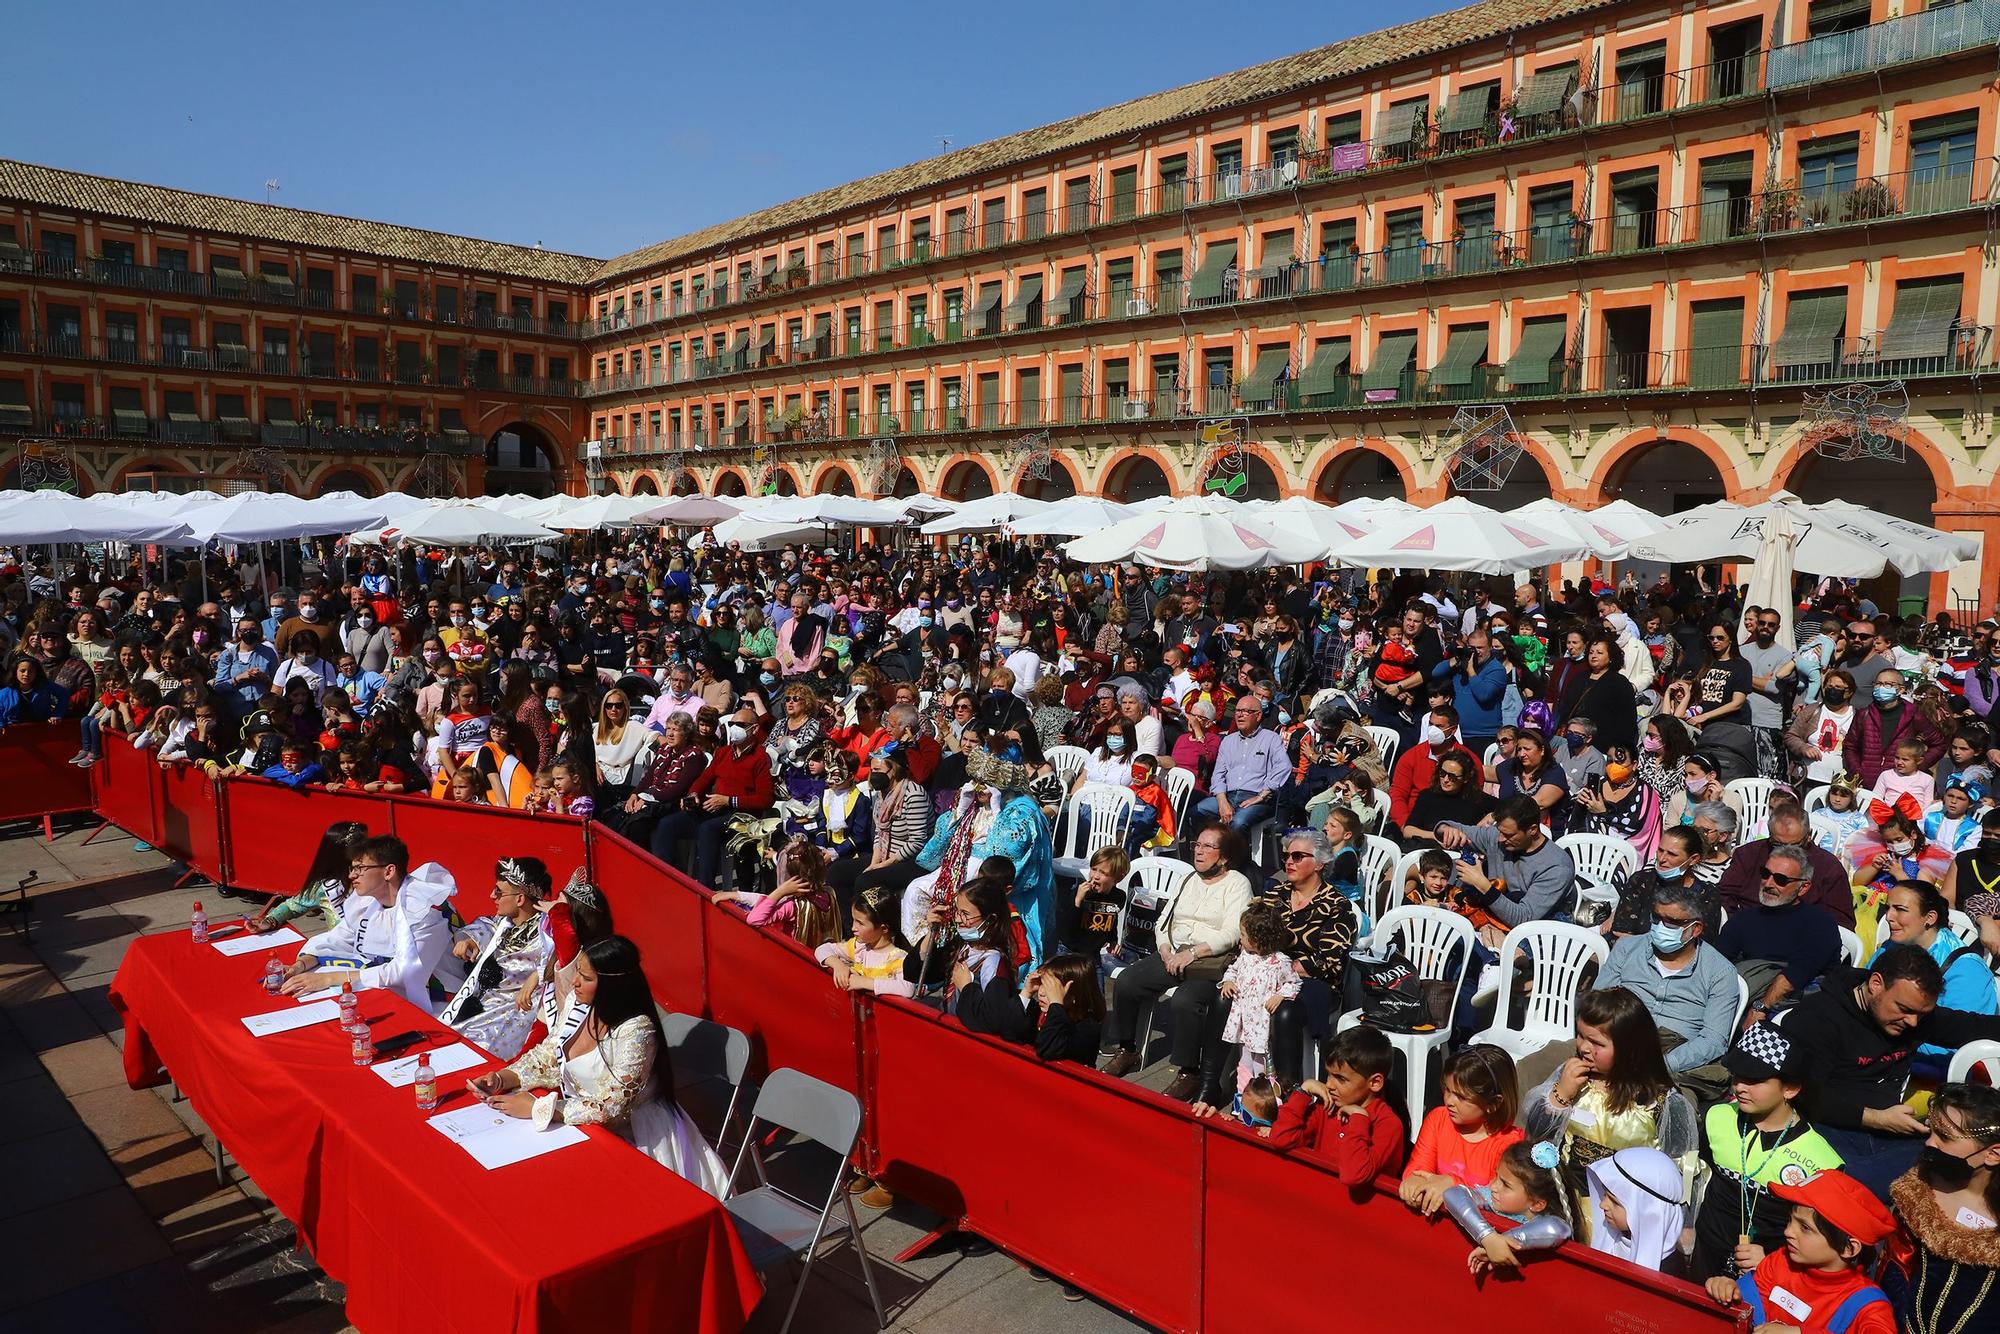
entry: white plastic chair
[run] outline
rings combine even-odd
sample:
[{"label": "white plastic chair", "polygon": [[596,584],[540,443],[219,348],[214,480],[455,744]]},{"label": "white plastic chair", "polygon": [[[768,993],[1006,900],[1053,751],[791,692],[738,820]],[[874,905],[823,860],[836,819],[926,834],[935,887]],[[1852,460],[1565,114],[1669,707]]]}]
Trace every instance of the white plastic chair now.
[{"label": "white plastic chair", "polygon": [[1825,807],[1828,788],[1825,784],[1814,788],[1805,794],[1802,803],[1803,810],[1809,814],[1814,811]]},{"label": "white plastic chair", "polygon": [[1751,999],[1749,984],[1745,978],[1738,974],[1736,980],[1739,997],[1739,1003],[1736,1015],[1736,1029],[1740,1031],[1748,1011]]},{"label": "white plastic chair", "polygon": [[1949,928],[1959,939],[1962,945],[1979,946],[1980,940],[1976,924],[1970,916],[1961,909],[1953,908],[1949,910]]},{"label": "white plastic chair", "polygon": [[[1454,1006],[1472,957],[1476,934],[1468,919],[1450,910],[1409,904],[1392,909],[1382,917],[1369,941],[1378,953],[1394,947],[1409,957],[1422,981],[1442,981],[1450,983]],[[1410,1138],[1414,1141],[1424,1114],[1430,1057],[1448,1045],[1452,1030],[1449,1021],[1436,1031],[1413,1033],[1384,1032],[1390,1043],[1404,1056],[1406,1125]],[[1344,1031],[1364,1021],[1362,1010],[1350,1010],[1341,1015],[1336,1031]]]},{"label": "white plastic chair", "polygon": [[1738,842],[1763,838],[1768,819],[1773,793],[1777,785],[1773,780],[1759,777],[1747,777],[1732,780],[1724,785],[1725,794],[1736,793],[1742,802],[1741,824],[1743,832]]},{"label": "white plastic chair", "polygon": [[1386,773],[1393,773],[1394,759],[1400,744],[1400,735],[1394,729],[1373,725],[1367,725],[1366,730],[1372,740],[1378,759]]},{"label": "white plastic chair", "polygon": [[[1117,940],[1101,957],[1108,970],[1106,979],[1113,983],[1128,965],[1119,960],[1125,949],[1134,908],[1144,907],[1153,910],[1157,919],[1163,917],[1193,869],[1191,865],[1170,857],[1147,856],[1134,859],[1126,884],[1128,900],[1120,916]],[[1150,1052],[1155,1002],[1144,1007],[1139,1019],[1140,1058],[1143,1067]],[[1169,987],[1158,1000],[1165,1001],[1173,995],[1174,988]]]},{"label": "white plastic chair", "polygon": [[1064,745],[1048,748],[1044,756],[1061,779],[1066,792],[1084,768],[1089,758],[1089,752],[1081,747]]},{"label": "white plastic chair", "polygon": [[1590,833],[1571,833],[1556,839],[1557,845],[1569,852],[1575,865],[1577,875],[1597,884],[1611,886],[1616,884],[1621,874],[1628,877],[1640,869],[1640,859],[1637,849],[1627,841],[1610,835]]},{"label": "white plastic chair", "polygon": [[1967,1044],[1956,1051],[1949,1065],[1946,1080],[1947,1084],[1965,1082],[1976,1067],[1983,1070],[1989,1084],[2000,1086],[2000,1041],[1978,1040]]},{"label": "white plastic chair", "polygon": [[1863,944],[1857,933],[1846,927],[1837,927],[1842,945],[1843,962],[1849,966],[1860,967],[1864,960]]},{"label": "white plastic chair", "polygon": [[1436,845],[1426,845],[1401,853],[1390,876],[1394,895],[1399,896],[1404,890],[1410,877],[1417,872],[1418,864],[1424,853],[1433,849]]},{"label": "white plastic chair", "polygon": [[1174,820],[1177,838],[1185,828],[1196,785],[1196,777],[1193,770],[1179,766],[1161,771],[1160,780],[1165,791]]},{"label": "white plastic chair", "polygon": [[852,1094],[792,1069],[782,1068],[771,1073],[756,1099],[743,1146],[731,1175],[732,1183],[756,1137],[759,1121],[782,1127],[833,1151],[839,1164],[825,1202],[819,1208],[768,1183],[732,1195],[725,1203],[753,1267],[762,1274],[783,1257],[799,1258],[803,1266],[779,1334],[790,1328],[837,1202],[845,1209],[848,1237],[857,1257],[881,1329],[888,1325],[850,1194],[843,1188],[851,1155],[861,1124],[861,1104]]},{"label": "white plastic chair", "polygon": [[1054,858],[1054,871],[1057,877],[1080,879],[1087,873],[1089,858],[1098,850],[1109,847],[1123,847],[1137,801],[1130,789],[1103,784],[1087,783],[1078,789],[1069,803],[1064,824],[1064,852]]},{"label": "white plastic chair", "polygon": [[1397,843],[1376,835],[1366,835],[1359,859],[1363,905],[1371,918],[1379,921],[1400,896],[1400,882],[1391,877],[1400,854]]},{"label": "white plastic chair", "polygon": [[[1518,1062],[1554,1042],[1567,1042],[1574,1038],[1576,1002],[1586,967],[1593,962],[1601,966],[1608,955],[1608,946],[1601,932],[1564,923],[1537,920],[1510,929],[1499,950],[1501,973],[1493,1025],[1473,1037],[1470,1041],[1500,1047]],[[1527,952],[1531,963],[1531,984],[1521,1028],[1510,1028],[1514,958],[1518,952]]]},{"label": "white plastic chair", "polygon": [[1500,746],[1498,742],[1492,742],[1486,747],[1482,757],[1482,773],[1487,777],[1491,777],[1494,772],[1494,767],[1500,757]]}]

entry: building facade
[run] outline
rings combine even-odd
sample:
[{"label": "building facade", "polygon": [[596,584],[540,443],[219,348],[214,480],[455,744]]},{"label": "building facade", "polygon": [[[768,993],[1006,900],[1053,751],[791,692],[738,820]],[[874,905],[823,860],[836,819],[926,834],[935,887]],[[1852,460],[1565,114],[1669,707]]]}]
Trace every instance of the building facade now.
[{"label": "building facade", "polygon": [[[1659,511],[1790,488],[1814,500],[1846,495],[1912,519],[2000,540],[1985,384],[1994,367],[1998,0],[1488,1],[927,160],[602,262],[210,199],[211,209],[129,202],[144,186],[63,187],[0,165],[0,271],[11,209],[19,252],[0,274],[0,420],[153,431],[138,444],[84,433],[93,485],[113,485],[166,450],[168,432],[205,429],[196,472],[227,466],[246,437],[281,428],[264,403],[356,433],[408,415],[466,458],[459,485],[511,489],[478,469],[498,433],[536,439],[560,485],[633,491],[1098,492],[1123,498],[1204,488],[1221,458],[1206,427],[1229,422],[1244,442],[1245,495],[1434,499],[1464,488],[1503,508],[1543,494],[1588,505],[1619,494]],[[1508,464],[1454,480],[1463,409],[1504,407]],[[117,361],[135,344],[171,360],[168,318],[197,326],[192,341],[278,371]],[[367,456],[331,448],[281,456],[291,483],[310,487]],[[163,246],[207,282],[198,294],[133,285],[129,267],[164,269]],[[1932,590],[1993,600],[2000,571],[1982,560]],[[369,462],[370,479],[397,486],[412,461]],[[231,225],[192,229],[189,212]]]},{"label": "building facade", "polygon": [[580,485],[575,448],[582,419],[575,375],[582,286],[599,262],[580,257],[0,162],[0,448],[8,486],[69,479],[81,490],[266,488],[305,493],[402,489],[441,494]]}]

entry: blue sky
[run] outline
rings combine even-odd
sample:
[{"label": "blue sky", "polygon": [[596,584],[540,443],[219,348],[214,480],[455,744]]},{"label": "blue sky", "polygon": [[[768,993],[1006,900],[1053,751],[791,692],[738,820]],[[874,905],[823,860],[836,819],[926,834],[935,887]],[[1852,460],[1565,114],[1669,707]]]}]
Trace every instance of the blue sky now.
[{"label": "blue sky", "polygon": [[981,5],[747,3],[605,6],[352,1],[335,5],[103,2],[92,6],[16,0],[7,17],[9,89],[0,103],[0,156],[206,192],[261,200],[274,179],[274,202],[606,257],[940,151],[940,136],[960,147],[1449,7],[1434,0],[1395,0],[1365,7],[1281,0],[1248,10],[1176,0],[1139,5],[1053,0]]}]

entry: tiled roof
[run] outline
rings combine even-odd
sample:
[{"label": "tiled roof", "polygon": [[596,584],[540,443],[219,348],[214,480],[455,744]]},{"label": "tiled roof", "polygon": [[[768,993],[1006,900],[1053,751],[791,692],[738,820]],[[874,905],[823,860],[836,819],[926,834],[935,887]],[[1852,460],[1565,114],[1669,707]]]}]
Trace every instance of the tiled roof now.
[{"label": "tiled roof", "polygon": [[1616,0],[1483,0],[1473,5],[1343,41],[927,159],[809,195],[622,255],[603,264],[592,278],[605,282],[692,256],[904,194],[930,190],[951,181],[987,174],[1018,162],[1132,134],[1165,123],[1257,102],[1399,61],[1502,36],[1519,29],[1608,6]]},{"label": "tiled roof", "polygon": [[234,234],[298,246],[340,250],[569,284],[587,284],[603,262],[592,258],[402,226],[190,192],[0,159],[0,197],[57,209],[136,220],[174,228]]}]

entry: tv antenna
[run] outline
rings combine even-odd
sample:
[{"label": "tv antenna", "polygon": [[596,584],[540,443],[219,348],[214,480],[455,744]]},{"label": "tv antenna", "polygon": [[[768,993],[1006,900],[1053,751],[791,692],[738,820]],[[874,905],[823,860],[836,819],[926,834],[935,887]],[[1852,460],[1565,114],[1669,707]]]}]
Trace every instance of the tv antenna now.
[{"label": "tv antenna", "polygon": [[277,178],[269,178],[263,184],[266,192],[267,204],[273,202],[273,196],[282,190],[281,184]]},{"label": "tv antenna", "polygon": [[939,135],[934,137],[940,146],[941,154],[950,152],[953,145],[953,139],[948,135]]}]

